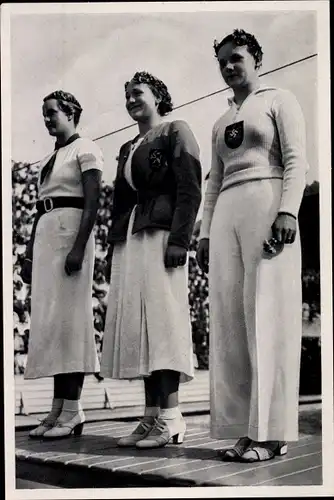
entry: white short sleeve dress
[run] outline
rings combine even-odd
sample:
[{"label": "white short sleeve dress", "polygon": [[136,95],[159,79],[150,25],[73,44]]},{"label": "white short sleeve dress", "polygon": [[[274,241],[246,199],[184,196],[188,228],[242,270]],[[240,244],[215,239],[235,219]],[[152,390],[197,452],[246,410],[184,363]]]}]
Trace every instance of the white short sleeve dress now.
[{"label": "white short sleeve dress", "polygon": [[[81,208],[56,208],[40,217],[36,230],[33,252],[33,262],[31,300],[31,323],[27,363],[24,376],[28,379],[52,376],[62,373],[81,372],[88,374],[100,371],[94,336],[92,302],[92,291],[94,260],[94,236],[92,231],[86,247],[82,270],[74,275],[68,276],[64,269],[65,260],[74,243],[79,228],[82,212]],[[103,169],[103,159],[101,151],[93,141],[81,137],[59,150],[51,173],[39,187],[39,199],[58,196],[83,197],[82,173],[91,169]],[[42,163],[40,171],[50,158],[50,154]]]}]

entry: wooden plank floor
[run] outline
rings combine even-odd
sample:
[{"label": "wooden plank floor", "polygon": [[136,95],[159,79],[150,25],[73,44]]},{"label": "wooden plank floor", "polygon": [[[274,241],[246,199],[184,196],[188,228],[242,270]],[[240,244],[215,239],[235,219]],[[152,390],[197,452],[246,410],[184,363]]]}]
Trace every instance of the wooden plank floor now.
[{"label": "wooden plank floor", "polygon": [[139,451],[134,448],[123,449],[116,447],[116,442],[119,437],[130,432],[134,426],[133,422],[110,421],[90,423],[86,424],[82,437],[49,442],[37,441],[28,438],[28,431],[16,431],[16,453],[17,477],[68,488],[151,486],[220,486],[295,485],[322,485],[321,435],[301,435],[298,442],[290,444],[288,455],[270,461],[254,464],[246,464],[222,462],[218,457],[217,450],[229,446],[234,440],[219,441],[210,438],[208,426],[193,418],[188,420],[186,439],[182,445],[169,445],[161,449]]}]

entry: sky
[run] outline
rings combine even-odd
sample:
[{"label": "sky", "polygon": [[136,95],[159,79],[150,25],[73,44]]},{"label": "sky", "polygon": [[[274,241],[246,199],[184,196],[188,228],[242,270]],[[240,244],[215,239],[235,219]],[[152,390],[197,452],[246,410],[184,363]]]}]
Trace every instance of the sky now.
[{"label": "sky", "polygon": [[[63,89],[74,94],[84,108],[78,132],[93,139],[133,123],[124,107],[124,83],[138,70],[146,70],[163,80],[168,87],[175,106],[225,88],[213,51],[213,40],[222,38],[236,28],[242,28],[254,34],[265,52],[261,72],[266,72],[317,53],[316,14],[311,11],[291,11],[213,12],[133,13],[73,14],[12,14],[10,27],[11,77],[12,160],[32,162],[40,159],[53,149],[53,140],[45,129],[41,113],[43,97],[55,89]],[[261,78],[263,83],[289,89],[294,92],[303,109],[307,126],[307,150],[310,167],[308,182],[318,179],[317,110],[317,56]],[[213,124],[226,109],[228,92],[224,91],[173,112],[167,119],[184,119],[189,123],[200,145],[203,174],[207,173],[210,167],[211,134]],[[116,160],[120,146],[138,133],[135,124],[132,128],[97,141],[105,156],[104,181],[111,184],[115,176]]]}]

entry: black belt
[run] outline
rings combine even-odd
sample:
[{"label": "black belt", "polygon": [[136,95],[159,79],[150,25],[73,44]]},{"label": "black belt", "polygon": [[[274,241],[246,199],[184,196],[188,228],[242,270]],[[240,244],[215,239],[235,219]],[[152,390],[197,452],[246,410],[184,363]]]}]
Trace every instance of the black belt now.
[{"label": "black belt", "polygon": [[84,198],[80,197],[48,197],[41,200],[38,200],[36,204],[36,208],[39,214],[42,215],[53,210],[57,208],[64,208],[66,207],[82,209],[84,208]]}]

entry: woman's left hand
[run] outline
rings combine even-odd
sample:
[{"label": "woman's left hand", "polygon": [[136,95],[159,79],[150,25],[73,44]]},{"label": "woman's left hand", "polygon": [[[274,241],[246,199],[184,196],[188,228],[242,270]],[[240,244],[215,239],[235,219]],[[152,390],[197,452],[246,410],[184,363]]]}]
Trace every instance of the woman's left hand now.
[{"label": "woman's left hand", "polygon": [[186,264],[187,260],[187,251],[185,248],[174,245],[168,245],[165,254],[164,263],[166,268],[175,268],[179,266],[183,266]]},{"label": "woman's left hand", "polygon": [[296,219],[292,215],[285,213],[279,213],[277,216],[272,228],[274,238],[276,238],[278,242],[290,244],[292,244],[295,240],[297,230],[297,226]]},{"label": "woman's left hand", "polygon": [[74,247],[73,247],[71,251],[69,253],[66,258],[65,265],[65,271],[68,276],[72,274],[81,270],[84,257],[84,251],[78,248]]}]

